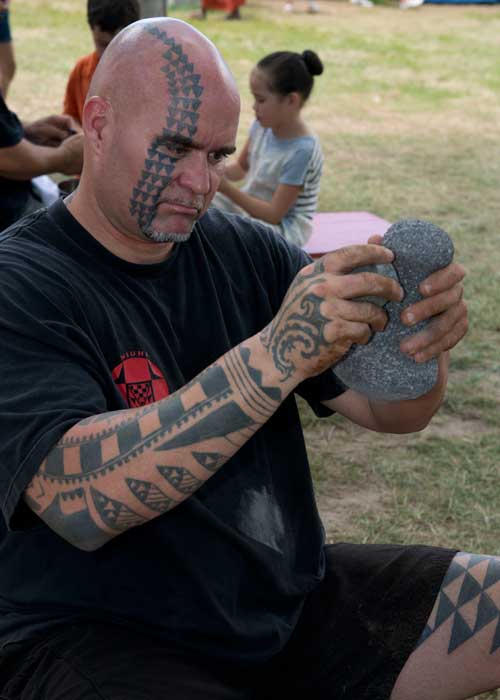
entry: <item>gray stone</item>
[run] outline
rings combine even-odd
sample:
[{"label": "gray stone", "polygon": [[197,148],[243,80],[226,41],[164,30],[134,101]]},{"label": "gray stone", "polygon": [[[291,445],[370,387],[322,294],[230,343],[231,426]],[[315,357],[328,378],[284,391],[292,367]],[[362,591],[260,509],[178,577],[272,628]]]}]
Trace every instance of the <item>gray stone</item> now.
[{"label": "gray stone", "polygon": [[[354,345],[339,363],[334,368],[337,375],[348,386],[373,399],[395,401],[416,398],[428,392],[436,383],[438,371],[437,360],[433,359],[425,363],[417,363],[410,357],[401,352],[399,348],[403,338],[421,331],[429,321],[409,327],[402,324],[399,317],[404,309],[422,299],[418,289],[419,284],[432,273],[448,265],[453,259],[453,244],[447,233],[432,223],[408,219],[399,221],[389,228],[381,243],[394,252],[395,258],[392,265],[374,266],[359,268],[355,271],[369,270],[397,278],[406,294],[401,302],[384,301],[378,297],[375,303],[383,306],[388,315],[388,322],[384,331],[374,333],[367,345]],[[375,301],[375,297],[368,299]]]}]

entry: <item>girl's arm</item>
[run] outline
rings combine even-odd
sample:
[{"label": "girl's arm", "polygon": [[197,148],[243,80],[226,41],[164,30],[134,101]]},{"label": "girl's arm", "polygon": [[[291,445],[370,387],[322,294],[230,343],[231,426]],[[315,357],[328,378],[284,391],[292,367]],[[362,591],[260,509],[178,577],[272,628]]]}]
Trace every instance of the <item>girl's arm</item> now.
[{"label": "girl's arm", "polygon": [[243,179],[249,169],[249,160],[248,156],[249,152],[249,141],[248,138],[242,150],[235,161],[234,161],[226,167],[224,174],[226,179],[232,181],[238,181]]},{"label": "girl's arm", "polygon": [[223,178],[219,185],[219,191],[230,199],[251,216],[271,224],[279,224],[296,201],[302,188],[301,186],[293,185],[279,184],[270,202],[255,197],[243,192]]}]

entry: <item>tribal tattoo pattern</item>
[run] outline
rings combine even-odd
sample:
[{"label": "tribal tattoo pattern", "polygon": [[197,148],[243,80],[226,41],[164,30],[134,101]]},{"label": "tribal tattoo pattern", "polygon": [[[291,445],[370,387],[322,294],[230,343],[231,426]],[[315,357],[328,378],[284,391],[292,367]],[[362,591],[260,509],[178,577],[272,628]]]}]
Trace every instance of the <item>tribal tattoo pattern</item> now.
[{"label": "tribal tattoo pattern", "polygon": [[[325,300],[313,292],[307,292],[308,289],[327,280],[320,276],[324,271],[323,263],[319,261],[313,267],[310,273],[301,273],[295,279],[283,304],[274,320],[262,331],[261,338],[264,346],[271,352],[275,366],[282,375],[282,381],[286,381],[294,374],[296,367],[294,356],[299,350],[302,358],[309,359],[320,354],[320,347],[328,345],[324,337],[324,327],[330,320],[321,313],[320,306]],[[294,310],[300,299],[300,311]]]},{"label": "tribal tattoo pattern", "polygon": [[419,641],[420,646],[448,620],[451,624],[451,629],[448,653],[450,654],[490,624],[495,624],[490,651],[491,655],[500,648],[500,558],[489,556],[471,554],[460,552],[454,558],[448,570],[427,625]]},{"label": "tribal tattoo pattern", "polygon": [[141,231],[148,230],[155,216],[156,205],[161,194],[171,180],[178,158],[164,149],[165,145],[182,143],[189,144],[196,133],[203,88],[200,83],[201,75],[195,72],[194,67],[180,44],[155,26],[147,30],[154,38],[162,42],[167,48],[163,56],[166,62],[161,71],[165,74],[168,90],[168,101],[166,125],[161,136],[155,139],[150,145],[139,180],[134,188],[130,201],[130,214],[137,219]]},{"label": "tribal tattoo pattern", "polygon": [[95,549],[115,535],[146,522],[176,506],[194,493],[246,442],[277,408],[280,402],[273,392],[262,386],[261,373],[250,365],[250,352],[240,345],[228,353],[183,388],[162,400],[144,407],[109,413],[83,420],[63,437],[48,455],[26,492],[25,501],[50,527],[72,543],[84,549]]}]

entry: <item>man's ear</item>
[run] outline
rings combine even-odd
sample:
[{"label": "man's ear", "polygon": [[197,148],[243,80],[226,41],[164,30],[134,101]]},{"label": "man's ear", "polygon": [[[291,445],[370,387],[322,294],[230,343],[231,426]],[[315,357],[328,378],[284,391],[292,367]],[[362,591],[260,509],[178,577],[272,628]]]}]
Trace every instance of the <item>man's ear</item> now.
[{"label": "man's ear", "polygon": [[82,124],[86,140],[96,152],[101,150],[104,139],[109,131],[108,127],[111,125],[112,111],[110,103],[102,97],[98,96],[93,96],[87,100],[84,106]]}]

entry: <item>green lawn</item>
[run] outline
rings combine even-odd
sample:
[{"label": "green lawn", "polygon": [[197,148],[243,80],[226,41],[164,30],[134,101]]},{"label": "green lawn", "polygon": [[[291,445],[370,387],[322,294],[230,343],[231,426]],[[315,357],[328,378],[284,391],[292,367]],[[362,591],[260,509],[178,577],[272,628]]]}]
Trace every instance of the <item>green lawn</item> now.
[{"label": "green lawn", "polygon": [[[196,24],[216,42],[234,72],[244,97],[240,144],[253,117],[246,79],[253,63],[266,53],[283,48],[317,50],[325,63],[325,74],[318,78],[306,115],[322,139],[326,160],[320,205],[323,210],[367,210],[392,221],[402,217],[426,218],[446,228],[456,243],[456,256],[468,269],[466,290],[470,311],[470,333],[453,355],[448,399],[431,426],[418,435],[397,437],[374,435],[337,420],[330,422],[316,420],[305,405],[301,406],[320,504],[329,538],[359,541],[429,542],[500,555],[500,487],[498,473],[500,449],[500,259],[499,246],[500,198],[500,6],[424,6],[414,11],[400,12],[394,4],[381,4],[368,11],[345,2],[320,0],[321,15],[283,15],[281,0],[247,0],[243,22],[225,22],[217,12]],[[92,48],[85,22],[83,0],[13,0],[12,26],[17,48],[18,72],[10,94],[11,104],[25,119],[60,110],[66,77],[75,59]],[[186,19],[190,10],[172,9],[173,15]],[[295,0],[298,10],[306,1]],[[481,697],[500,698],[500,693]]]}]

